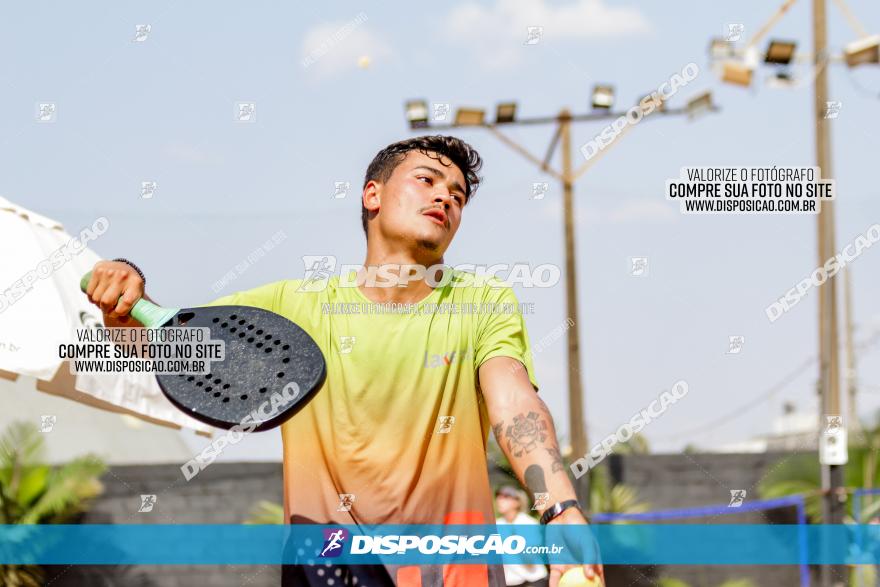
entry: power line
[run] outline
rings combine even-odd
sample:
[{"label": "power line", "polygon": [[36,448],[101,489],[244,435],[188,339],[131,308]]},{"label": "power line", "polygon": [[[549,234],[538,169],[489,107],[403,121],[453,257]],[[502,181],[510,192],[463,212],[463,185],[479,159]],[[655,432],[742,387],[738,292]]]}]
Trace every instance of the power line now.
[{"label": "power line", "polygon": [[[807,369],[817,362],[817,356],[810,356],[800,365],[785,375],[775,384],[755,398],[708,423],[685,431],[673,436],[658,438],[663,441],[672,441],[693,436],[718,427],[738,418],[747,412],[761,404],[781,391]],[[859,343],[857,347],[860,351],[870,347],[880,341],[880,328],[869,337]]]}]

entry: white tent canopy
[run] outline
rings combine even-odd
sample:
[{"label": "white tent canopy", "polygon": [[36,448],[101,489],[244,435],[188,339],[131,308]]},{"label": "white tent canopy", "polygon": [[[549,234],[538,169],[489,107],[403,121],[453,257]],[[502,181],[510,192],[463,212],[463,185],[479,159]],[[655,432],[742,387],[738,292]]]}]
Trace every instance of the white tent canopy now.
[{"label": "white tent canopy", "polygon": [[152,425],[132,416],[99,409],[58,396],[34,392],[35,380],[28,376],[20,376],[15,382],[0,378],[0,406],[15,406],[14,410],[0,409],[0,431],[15,421],[25,421],[40,427],[45,439],[45,459],[48,464],[61,464],[89,453],[97,456],[110,465],[136,464],[140,465],[173,463],[181,464],[192,458],[197,451],[188,445],[182,432],[165,426]]},{"label": "white tent canopy", "polygon": [[144,420],[177,428],[186,427],[206,434],[213,429],[189,417],[173,406],[162,393],[153,375],[146,373],[109,374],[105,373],[71,373],[68,362],[59,358],[58,345],[75,341],[75,329],[102,325],[101,313],[79,289],[80,278],[101,258],[85,245],[111,228],[106,218],[100,218],[71,237],[59,223],[15,205],[0,196],[0,249],[3,253],[0,265],[0,377],[15,381],[19,375],[36,377],[36,389],[99,408],[131,415]]}]

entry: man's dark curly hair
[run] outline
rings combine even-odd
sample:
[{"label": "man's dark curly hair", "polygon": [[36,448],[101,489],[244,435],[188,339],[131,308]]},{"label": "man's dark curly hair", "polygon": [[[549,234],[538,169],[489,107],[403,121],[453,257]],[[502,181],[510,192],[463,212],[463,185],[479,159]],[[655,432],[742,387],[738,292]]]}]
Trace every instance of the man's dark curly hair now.
[{"label": "man's dark curly hair", "polygon": [[[386,182],[391,176],[394,170],[410,151],[418,151],[438,160],[445,156],[460,169],[465,179],[466,203],[470,201],[481,181],[477,173],[482,168],[482,159],[475,149],[460,139],[450,136],[435,135],[418,137],[397,142],[386,147],[377,154],[369,165],[365,174],[364,187],[372,180]],[[363,229],[366,235],[369,213],[362,203],[362,221]]]}]

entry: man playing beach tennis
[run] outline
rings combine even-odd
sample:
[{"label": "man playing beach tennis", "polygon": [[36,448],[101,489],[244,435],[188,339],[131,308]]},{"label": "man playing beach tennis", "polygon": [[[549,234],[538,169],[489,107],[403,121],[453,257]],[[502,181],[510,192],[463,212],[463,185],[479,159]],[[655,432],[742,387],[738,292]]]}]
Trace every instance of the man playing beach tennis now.
[{"label": "man playing beach tennis", "polygon": [[[486,460],[486,447],[490,427],[520,480],[532,494],[548,494],[539,510],[548,524],[586,524],[559,452],[552,416],[538,395],[528,336],[513,290],[495,279],[480,285],[472,273],[441,266],[480,180],[481,157],[469,145],[454,137],[426,136],[394,143],[378,153],[367,169],[362,195],[362,224],[368,238],[364,269],[356,274],[328,276],[318,262],[312,275],[300,280],[284,280],[220,298],[208,305],[248,305],[272,311],[294,321],[316,341],[327,361],[326,382],[300,412],[282,425],[285,518],[293,524],[490,524],[495,520]],[[504,585],[501,565],[328,566],[318,564],[286,565],[283,585],[372,585],[471,587]],[[143,294],[143,278],[124,262],[100,262],[87,294],[104,310],[106,325],[125,323],[132,304]],[[550,585],[555,586],[566,566],[551,566]],[[587,577],[602,574],[601,564],[585,567]]]}]

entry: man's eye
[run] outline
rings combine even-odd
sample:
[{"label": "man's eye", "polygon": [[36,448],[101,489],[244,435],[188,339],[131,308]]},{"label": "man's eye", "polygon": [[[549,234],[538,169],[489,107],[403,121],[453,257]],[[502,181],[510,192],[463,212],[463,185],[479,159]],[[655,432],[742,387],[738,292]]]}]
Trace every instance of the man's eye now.
[{"label": "man's eye", "polygon": [[431,183],[431,179],[429,177],[423,176],[421,176],[416,179],[418,180],[426,180],[426,182],[430,184]]}]

